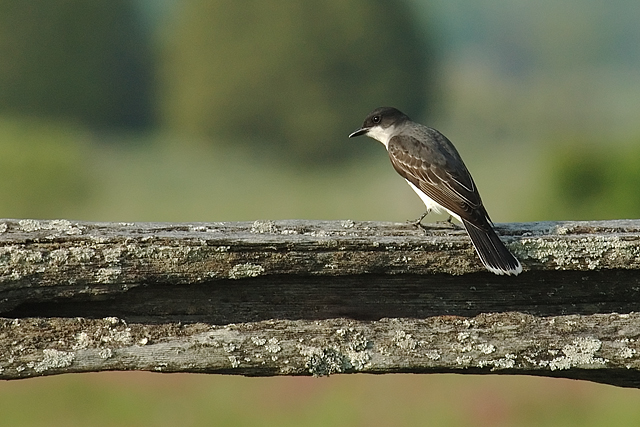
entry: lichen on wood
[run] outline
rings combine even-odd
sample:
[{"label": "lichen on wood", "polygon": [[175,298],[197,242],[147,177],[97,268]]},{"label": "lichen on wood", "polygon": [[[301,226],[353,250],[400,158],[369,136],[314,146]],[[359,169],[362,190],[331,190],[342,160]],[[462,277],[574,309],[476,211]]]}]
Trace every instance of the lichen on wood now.
[{"label": "lichen on wood", "polygon": [[472,317],[442,316],[425,319],[383,319],[376,321],[358,321],[347,319],[331,319],[320,321],[271,320],[219,326],[206,324],[129,324],[117,318],[93,319],[5,319],[0,322],[0,337],[14,344],[2,348],[0,356],[0,378],[11,379],[59,373],[133,369],[163,372],[196,372],[268,376],[275,375],[305,375],[324,376],[339,373],[445,372],[487,374],[527,374],[579,378],[625,386],[640,387],[640,314],[575,315],[544,318],[518,313],[495,313]]},{"label": "lichen on wood", "polygon": [[436,223],[424,231],[409,224],[344,221],[260,221],[241,223],[94,223],[59,220],[0,220],[0,351],[0,378],[12,379],[60,373],[134,369],[167,372],[201,372],[252,375],[328,375],[338,373],[436,372],[526,374],[580,378],[626,386],[640,387],[637,352],[640,318],[635,314],[640,304],[640,221],[556,222],[496,225],[500,235],[525,266],[518,277],[498,277],[483,269],[464,231]]}]

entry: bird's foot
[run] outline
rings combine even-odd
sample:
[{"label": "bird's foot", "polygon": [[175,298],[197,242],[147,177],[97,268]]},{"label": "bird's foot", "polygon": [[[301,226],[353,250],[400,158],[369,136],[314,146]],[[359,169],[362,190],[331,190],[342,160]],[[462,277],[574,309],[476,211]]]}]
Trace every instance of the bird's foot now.
[{"label": "bird's foot", "polygon": [[441,225],[445,225],[453,229],[461,229],[463,228],[459,225],[453,222],[452,219],[453,219],[451,215],[449,215],[448,219],[443,221],[438,221],[437,223]]},{"label": "bird's foot", "polygon": [[430,210],[428,210],[417,219],[415,220],[408,220],[407,223],[412,225],[420,229],[425,232],[427,231],[427,227],[423,223],[422,225],[422,221],[430,212]]}]

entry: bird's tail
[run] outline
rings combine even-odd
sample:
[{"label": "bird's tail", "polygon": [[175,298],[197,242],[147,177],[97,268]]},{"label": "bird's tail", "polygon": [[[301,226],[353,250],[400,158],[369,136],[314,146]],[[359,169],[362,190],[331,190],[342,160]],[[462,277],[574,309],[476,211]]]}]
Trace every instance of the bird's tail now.
[{"label": "bird's tail", "polygon": [[487,269],[492,272],[499,275],[517,275],[522,271],[522,267],[518,259],[514,257],[502,242],[491,226],[482,229],[468,222],[463,220],[463,224],[482,262]]}]

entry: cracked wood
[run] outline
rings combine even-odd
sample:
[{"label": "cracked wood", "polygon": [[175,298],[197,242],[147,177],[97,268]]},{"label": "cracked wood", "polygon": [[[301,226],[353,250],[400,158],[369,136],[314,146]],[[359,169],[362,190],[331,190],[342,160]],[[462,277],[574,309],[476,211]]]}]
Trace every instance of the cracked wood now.
[{"label": "cracked wood", "polygon": [[407,224],[343,221],[257,221],[250,223],[141,224],[22,220],[0,220],[0,315],[5,318],[0,329],[0,378],[19,378],[56,373],[114,369],[235,373],[246,375],[323,375],[341,372],[416,372],[517,373],[581,378],[627,386],[638,386],[636,347],[640,293],[640,221],[556,222],[496,225],[500,235],[524,265],[525,272],[517,278],[496,276],[483,270],[465,233],[437,223],[425,232]]}]

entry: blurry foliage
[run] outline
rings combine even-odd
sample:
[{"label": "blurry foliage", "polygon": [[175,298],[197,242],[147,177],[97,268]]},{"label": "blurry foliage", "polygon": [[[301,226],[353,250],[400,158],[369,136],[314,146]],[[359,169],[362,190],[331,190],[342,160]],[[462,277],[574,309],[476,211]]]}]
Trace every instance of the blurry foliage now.
[{"label": "blurry foliage", "polygon": [[11,120],[4,117],[0,122],[0,209],[0,217],[29,218],[40,218],[63,217],[87,202],[93,185],[84,156],[83,134],[76,129],[58,124],[38,122],[30,120]]},{"label": "blurry foliage", "polygon": [[131,0],[0,0],[0,112],[76,120],[94,127],[118,126],[137,127],[148,124],[151,116],[151,57],[148,43],[139,23]]},{"label": "blurry foliage", "polygon": [[553,159],[550,160],[552,201],[543,209],[551,213],[550,217],[557,219],[586,220],[628,218],[640,218],[640,144],[635,144],[609,144],[605,146],[597,146],[593,144],[572,145],[553,150]]},{"label": "blurry foliage", "polygon": [[316,160],[340,157],[364,145],[346,140],[347,134],[359,125],[370,110],[381,105],[394,105],[411,115],[420,116],[426,110],[428,95],[427,84],[434,67],[433,53],[410,7],[402,0],[278,0],[237,2],[229,0],[188,0],[181,3],[172,28],[165,37],[161,56],[160,105],[162,120],[170,128],[187,134],[231,140],[242,140],[281,149],[286,155],[308,160]]}]

